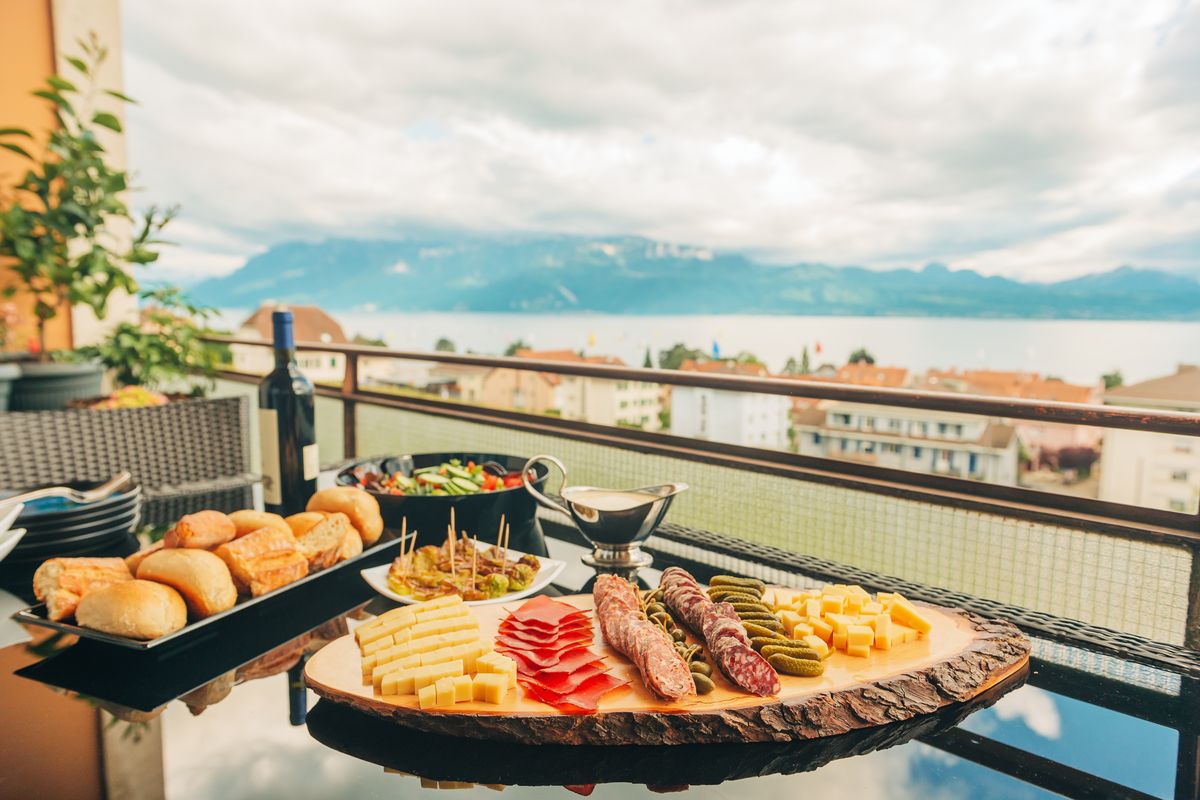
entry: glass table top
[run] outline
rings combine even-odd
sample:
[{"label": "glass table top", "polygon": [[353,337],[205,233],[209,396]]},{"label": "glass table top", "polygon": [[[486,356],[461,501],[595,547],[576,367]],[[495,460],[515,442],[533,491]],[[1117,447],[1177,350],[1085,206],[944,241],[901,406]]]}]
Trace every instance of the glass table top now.
[{"label": "glass table top", "polygon": [[[5,622],[0,655],[0,710],[4,733],[0,754],[0,796],[221,798],[414,797],[455,790],[460,797],[571,797],[642,797],[683,790],[704,798],[847,797],[876,798],[1194,797],[1199,722],[1194,681],[1049,642],[1035,641],[1029,673],[972,701],[924,718],[800,743],[658,747],[534,747],[453,739],[416,733],[320,699],[302,687],[304,658],[348,630],[348,619],[388,609],[356,575],[302,602],[284,627],[278,620],[256,619],[222,630],[220,636],[164,653],[124,652]],[[593,574],[577,560],[583,549],[551,538],[551,555],[572,565],[556,581],[557,593],[576,592]],[[270,629],[307,629],[285,643],[271,638]]]}]

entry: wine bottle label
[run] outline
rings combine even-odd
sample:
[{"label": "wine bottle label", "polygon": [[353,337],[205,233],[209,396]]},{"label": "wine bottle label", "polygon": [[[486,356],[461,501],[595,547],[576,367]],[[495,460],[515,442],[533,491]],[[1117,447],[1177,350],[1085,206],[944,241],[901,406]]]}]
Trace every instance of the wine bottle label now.
[{"label": "wine bottle label", "polygon": [[280,462],[277,411],[273,409],[258,409],[261,449],[263,500],[265,504],[278,505],[282,504],[281,466]]},{"label": "wine bottle label", "polygon": [[315,442],[303,447],[303,466],[304,480],[314,480],[318,477],[319,471],[319,463],[318,446]]}]

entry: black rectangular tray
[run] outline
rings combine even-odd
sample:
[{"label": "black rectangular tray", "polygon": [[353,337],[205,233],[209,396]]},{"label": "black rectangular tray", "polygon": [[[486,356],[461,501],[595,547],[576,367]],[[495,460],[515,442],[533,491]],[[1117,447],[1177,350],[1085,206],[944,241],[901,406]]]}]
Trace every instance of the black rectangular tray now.
[{"label": "black rectangular tray", "polygon": [[68,622],[50,620],[46,614],[46,605],[41,603],[14,613],[11,618],[21,623],[41,626],[72,634],[82,638],[130,649],[143,651],[188,638],[211,625],[239,614],[265,601],[281,599],[297,588],[334,580],[346,572],[383,563],[380,557],[387,553],[398,550],[401,539],[397,538],[385,541],[380,541],[359,555],[263,595],[239,600],[233,607],[225,611],[191,623],[172,633],[150,640],[137,640],[90,629]]}]

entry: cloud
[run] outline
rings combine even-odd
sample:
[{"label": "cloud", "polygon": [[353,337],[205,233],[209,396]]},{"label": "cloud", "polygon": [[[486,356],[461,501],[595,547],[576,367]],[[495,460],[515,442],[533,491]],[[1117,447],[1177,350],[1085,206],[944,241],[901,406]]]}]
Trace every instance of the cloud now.
[{"label": "cloud", "polygon": [[1200,170],[1199,11],[1165,0],[1103,8],[1087,2],[986,4],[925,0],[883,11],[875,4],[806,5],[739,0],[716,4],[663,1],[462,3],[278,2],[249,3],[131,0],[123,5],[127,89],[142,102],[129,112],[130,156],[152,201],[182,203],[186,220],[246,243],[245,249],[210,248],[203,238],[185,242],[177,268],[219,273],[250,252],[279,240],[344,235],[387,236],[418,228],[628,234],[750,251],[766,258],[889,267],[936,261],[1045,281],[1128,262],[1180,270],[1194,266],[1200,232],[1195,174]]}]

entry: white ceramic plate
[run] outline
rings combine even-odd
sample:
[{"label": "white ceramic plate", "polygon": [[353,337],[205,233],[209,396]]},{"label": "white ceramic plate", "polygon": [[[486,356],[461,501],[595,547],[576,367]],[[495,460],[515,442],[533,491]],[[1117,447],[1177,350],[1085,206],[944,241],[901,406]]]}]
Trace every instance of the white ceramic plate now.
[{"label": "white ceramic plate", "polygon": [[[486,605],[504,603],[536,594],[550,584],[567,565],[564,561],[539,556],[540,568],[535,580],[526,589],[516,592],[510,592],[496,598],[472,601],[467,601],[467,605]],[[366,582],[380,594],[396,602],[403,604],[413,604],[419,602],[411,597],[397,594],[388,587],[387,576],[391,563],[360,570],[360,573]],[[510,558],[519,559],[524,553],[514,550],[509,550]],[[483,543],[479,544],[481,550],[491,545]]]},{"label": "white ceramic plate", "polygon": [[26,532],[24,528],[10,530],[6,533],[0,534],[0,562],[13,550],[23,537]]},{"label": "white ceramic plate", "polygon": [[0,541],[4,540],[4,535],[11,527],[24,508],[23,504],[18,503],[11,506],[0,506]]}]

